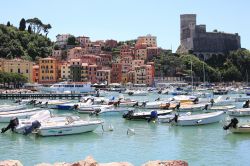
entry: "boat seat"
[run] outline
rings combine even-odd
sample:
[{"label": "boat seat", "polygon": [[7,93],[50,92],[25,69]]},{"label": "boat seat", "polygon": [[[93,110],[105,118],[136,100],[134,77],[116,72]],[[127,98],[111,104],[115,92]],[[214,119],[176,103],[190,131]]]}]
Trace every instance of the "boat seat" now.
[{"label": "boat seat", "polygon": [[74,120],[71,116],[67,116],[66,119],[67,123],[66,124],[68,125],[74,122]]}]

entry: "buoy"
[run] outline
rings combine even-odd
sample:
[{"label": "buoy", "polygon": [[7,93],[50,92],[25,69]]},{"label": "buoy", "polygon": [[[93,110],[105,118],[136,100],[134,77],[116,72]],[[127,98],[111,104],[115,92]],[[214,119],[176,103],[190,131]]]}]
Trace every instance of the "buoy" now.
[{"label": "buoy", "polygon": [[114,127],[110,124],[108,129],[109,131],[113,131],[114,129]]},{"label": "buoy", "polygon": [[135,134],[135,130],[130,128],[128,128],[127,133],[127,135],[134,135]]}]

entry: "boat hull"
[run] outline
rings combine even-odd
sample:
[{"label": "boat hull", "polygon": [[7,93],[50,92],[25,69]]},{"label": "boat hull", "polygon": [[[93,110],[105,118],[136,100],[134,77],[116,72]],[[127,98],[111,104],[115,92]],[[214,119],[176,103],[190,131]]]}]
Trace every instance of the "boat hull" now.
[{"label": "boat hull", "polygon": [[39,128],[38,133],[38,135],[43,136],[56,136],[67,135],[78,134],[88,132],[94,131],[101,123],[94,123],[92,124],[80,125],[66,126],[68,125],[63,126],[49,127],[43,127]]},{"label": "boat hull", "polygon": [[[213,116],[201,117],[200,118],[198,117],[192,118],[192,115],[181,117],[178,119],[177,124],[177,125],[182,126],[188,126],[201,125],[215,123],[220,121],[221,119],[222,121],[223,115],[223,111],[219,111],[221,112],[215,112],[217,113]],[[210,114],[212,115],[214,114],[208,113],[206,114]],[[189,118],[186,118],[187,117]]]}]

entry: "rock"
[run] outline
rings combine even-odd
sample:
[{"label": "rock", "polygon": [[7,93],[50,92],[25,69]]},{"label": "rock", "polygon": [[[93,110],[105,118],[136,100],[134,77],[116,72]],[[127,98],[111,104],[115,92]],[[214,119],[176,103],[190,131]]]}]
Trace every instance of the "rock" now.
[{"label": "rock", "polygon": [[7,160],[3,161],[0,161],[0,166],[23,166],[21,162],[17,160]]},{"label": "rock", "polygon": [[72,164],[69,166],[99,166],[99,165],[94,159],[92,156],[88,156],[84,159],[86,160],[79,161]]},{"label": "rock", "polygon": [[178,160],[171,160],[163,161],[158,160],[154,161],[150,161],[142,165],[143,166],[188,166],[188,163],[186,161]]},{"label": "rock", "polygon": [[130,163],[126,162],[113,162],[111,163],[103,163],[99,165],[101,166],[134,166]]}]

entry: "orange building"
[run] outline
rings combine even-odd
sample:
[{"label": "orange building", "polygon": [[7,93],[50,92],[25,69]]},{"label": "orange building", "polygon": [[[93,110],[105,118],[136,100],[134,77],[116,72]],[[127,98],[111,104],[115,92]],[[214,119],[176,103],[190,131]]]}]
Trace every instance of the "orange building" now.
[{"label": "orange building", "polygon": [[56,59],[54,58],[43,58],[39,59],[39,83],[48,84],[54,83],[57,82],[58,78],[58,63]]},{"label": "orange building", "polygon": [[32,76],[33,83],[38,83],[39,81],[39,65],[34,65],[32,71],[33,69]]}]

